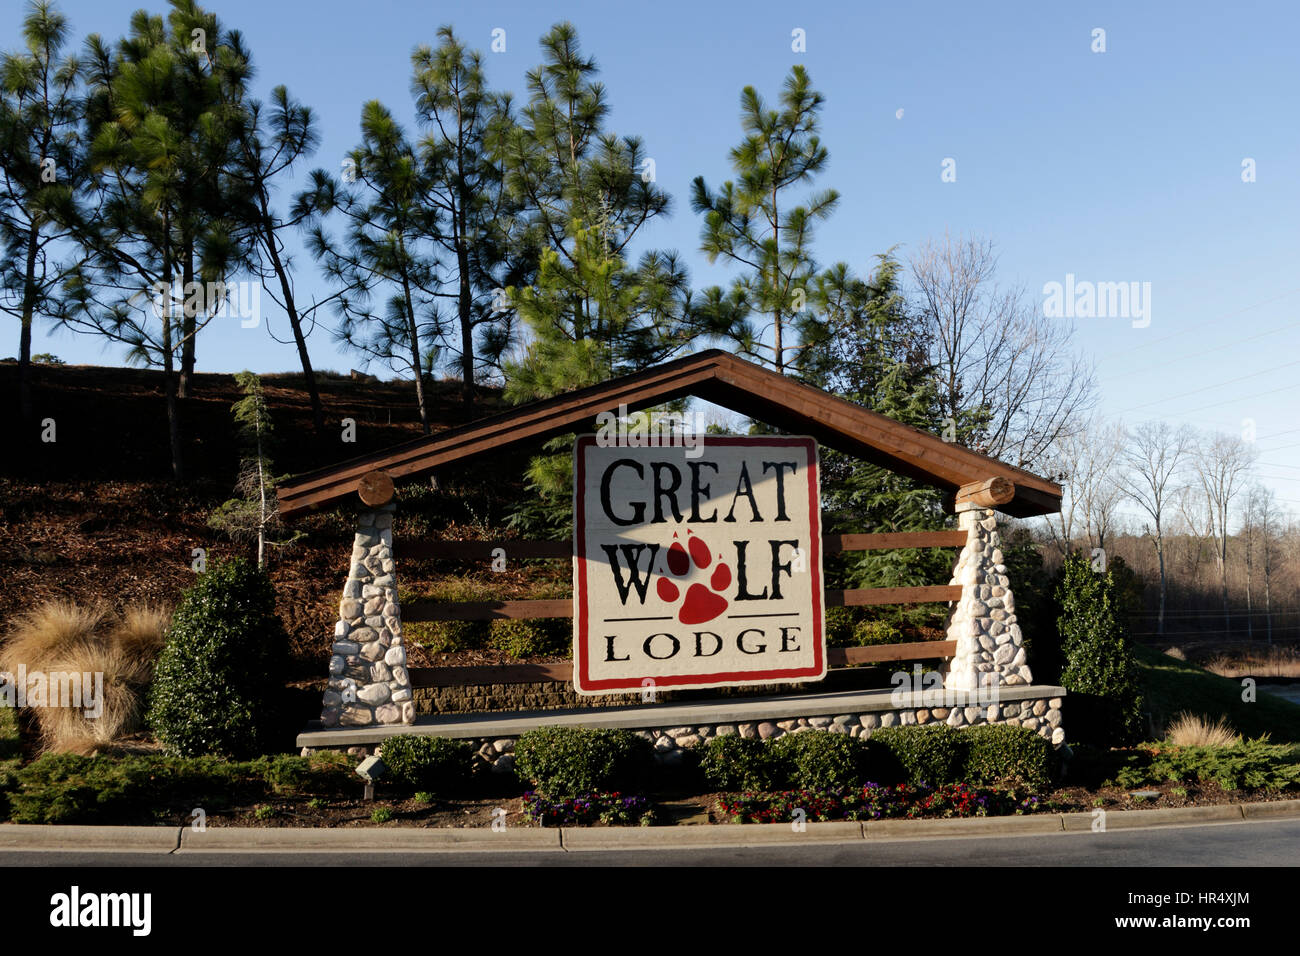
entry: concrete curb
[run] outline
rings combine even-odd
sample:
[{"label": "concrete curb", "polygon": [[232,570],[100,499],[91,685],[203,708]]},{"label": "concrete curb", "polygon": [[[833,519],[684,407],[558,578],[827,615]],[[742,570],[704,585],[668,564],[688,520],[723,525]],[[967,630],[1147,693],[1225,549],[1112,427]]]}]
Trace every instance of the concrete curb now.
[{"label": "concrete curb", "polygon": [[863,823],[848,821],[807,822],[803,831],[794,831],[791,823],[732,825],[726,824],[636,828],[615,827],[603,828],[566,828],[563,832],[564,849],[577,851],[622,848],[668,848],[779,845],[794,843],[833,844],[859,841],[863,838]]},{"label": "concrete curb", "polygon": [[139,827],[57,826],[22,824],[0,824],[0,849],[37,850],[82,850],[132,852],[170,853],[178,848],[181,839],[178,827]]},{"label": "concrete curb", "polygon": [[198,833],[187,827],[181,831],[179,851],[183,853],[198,852],[346,852],[353,851],[508,850],[562,849],[561,829],[513,827],[494,832],[490,827],[462,828],[263,828],[215,827]]},{"label": "concrete curb", "polygon": [[928,839],[949,836],[971,837],[1047,833],[1060,833],[1063,829],[1060,814],[1042,814],[1040,815],[930,820],[917,821],[901,819],[869,821],[865,824],[865,835],[868,840]]},{"label": "concrete curb", "polygon": [[[381,827],[377,828],[264,828],[214,827],[198,833],[187,827],[113,827],[0,824],[0,850],[82,850],[159,853],[250,852],[402,852],[524,850],[574,851],[763,846],[816,843],[827,844],[963,837],[971,838],[1093,831],[1094,812],[958,819],[809,822],[803,831],[794,831],[791,824],[697,825],[639,828],[565,828],[513,827],[493,832],[490,827],[456,828]],[[1110,811],[1105,815],[1105,830],[1132,829],[1300,818],[1300,799],[1258,803],[1200,807]]]},{"label": "concrete curb", "polygon": [[[1158,808],[1135,810],[1113,810],[1105,813],[1104,822],[1106,830],[1139,828],[1174,825],[1190,825],[1219,822],[1240,822],[1244,820],[1241,804],[1182,808]],[[1102,819],[1091,812],[1060,814],[1064,830],[1068,832],[1092,831],[1095,820]],[[1294,801],[1298,805],[1292,812],[1300,816],[1300,801]]]}]

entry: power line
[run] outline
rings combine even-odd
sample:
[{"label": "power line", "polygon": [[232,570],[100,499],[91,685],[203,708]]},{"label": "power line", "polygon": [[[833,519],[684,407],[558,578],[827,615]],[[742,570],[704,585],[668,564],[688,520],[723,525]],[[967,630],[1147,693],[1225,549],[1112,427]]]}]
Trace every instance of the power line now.
[{"label": "power line", "polygon": [[[1245,380],[1257,378],[1262,375],[1300,364],[1300,358],[1271,368],[1240,376],[1226,381],[1205,386],[1182,393],[1128,408],[1118,413],[1122,415],[1128,412],[1133,411],[1207,391]],[[1285,387],[1289,388],[1300,386],[1300,382]],[[1214,407],[1213,404],[1201,407]]]},{"label": "power line", "polygon": [[[1144,374],[1155,368],[1160,368],[1183,360],[1205,356],[1205,348],[1200,350],[1153,364],[1144,365],[1139,373]],[[1243,339],[1239,339],[1226,348],[1252,341],[1282,331],[1300,326],[1300,321],[1285,324],[1272,329]],[[1130,377],[1135,374],[1134,370],[1104,377],[1101,381],[1109,381],[1124,377]]]},{"label": "power line", "polygon": [[1256,303],[1225,315],[1210,318],[1181,330],[1151,341],[1103,354],[1100,358],[1107,358],[1115,355],[1128,354],[1143,348],[1149,347],[1174,338],[1181,338],[1191,331],[1212,323],[1219,323],[1226,319],[1236,316],[1295,294],[1300,291],[1300,287],[1283,293],[1271,299]]}]

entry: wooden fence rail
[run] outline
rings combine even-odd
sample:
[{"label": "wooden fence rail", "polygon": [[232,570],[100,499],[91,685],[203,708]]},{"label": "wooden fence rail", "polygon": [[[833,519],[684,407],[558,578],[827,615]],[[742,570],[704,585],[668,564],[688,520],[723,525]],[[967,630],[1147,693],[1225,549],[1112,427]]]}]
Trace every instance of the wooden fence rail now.
[{"label": "wooden fence rail", "polygon": [[[446,541],[425,539],[408,542],[400,542],[395,545],[396,556],[401,560],[419,559],[491,560],[496,550],[501,549],[509,559],[567,559],[573,556],[573,542],[566,540],[520,540]],[[965,545],[967,536],[965,531],[937,531],[863,534],[827,534],[822,537],[823,550],[829,554],[910,548],[959,548]]]},{"label": "wooden fence rail", "polygon": [[[553,681],[568,682],[572,680],[573,663],[566,661],[557,663],[436,667],[415,667],[410,669],[412,687],[419,688],[496,684],[511,684]],[[828,665],[834,668],[867,663],[951,658],[956,648],[956,641],[924,641],[885,645],[828,649]]]}]

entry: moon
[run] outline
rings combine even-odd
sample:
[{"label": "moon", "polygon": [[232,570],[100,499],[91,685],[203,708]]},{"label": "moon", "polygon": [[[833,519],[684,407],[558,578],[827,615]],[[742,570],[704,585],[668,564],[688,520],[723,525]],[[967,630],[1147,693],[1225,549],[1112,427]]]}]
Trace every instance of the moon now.
[{"label": "moon", "polygon": [[895,112],[896,119],[902,119],[905,111],[901,108]]}]

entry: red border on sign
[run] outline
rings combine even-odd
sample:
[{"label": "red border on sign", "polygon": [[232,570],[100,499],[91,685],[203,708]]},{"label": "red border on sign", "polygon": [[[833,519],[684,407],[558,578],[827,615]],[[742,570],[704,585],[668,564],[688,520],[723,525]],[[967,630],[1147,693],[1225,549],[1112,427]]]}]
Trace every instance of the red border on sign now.
[{"label": "red border on sign", "polygon": [[[810,437],[716,436],[698,436],[703,445],[724,445],[802,447],[807,451],[810,525],[814,517],[816,523],[812,530],[810,564],[813,594],[821,598],[814,603],[813,622],[816,638],[813,666],[809,667],[685,675],[672,675],[654,679],[655,688],[715,686],[748,683],[756,684],[824,677],[826,672],[824,657],[825,641],[823,623],[824,596],[821,580],[821,515],[818,497],[819,477],[816,441]],[[576,468],[574,496],[576,586],[574,595],[576,634],[574,685],[581,691],[639,691],[643,688],[638,678],[589,680],[588,617],[582,598],[587,588],[587,568],[584,524],[581,518],[585,507],[585,449],[596,443],[596,435],[581,435],[575,442]]]}]

